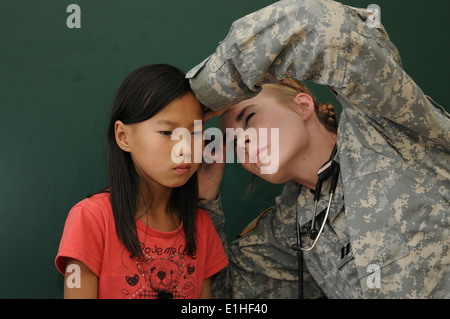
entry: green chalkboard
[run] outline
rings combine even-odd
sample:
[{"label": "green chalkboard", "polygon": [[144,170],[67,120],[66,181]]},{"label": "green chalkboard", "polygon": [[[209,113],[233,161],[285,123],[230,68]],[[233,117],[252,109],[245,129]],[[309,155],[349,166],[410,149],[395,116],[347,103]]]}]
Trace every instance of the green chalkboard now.
[{"label": "green chalkboard", "polygon": [[[125,76],[132,70],[140,66],[153,63],[169,63],[188,70],[209,55],[226,35],[232,22],[240,17],[272,3],[270,0],[164,0],[39,0],[0,1],[0,148],[1,152],[0,163],[0,298],[61,298],[63,289],[63,278],[53,265],[67,213],[72,206],[87,195],[106,186],[105,149],[106,125],[114,93]],[[379,0],[381,19],[401,53],[405,69],[426,93],[448,109],[444,95],[447,91],[449,66],[449,2],[444,0],[421,1],[415,0]],[[226,230],[230,238],[235,237],[248,222],[273,203],[282,186],[256,181],[251,194],[245,195],[250,176],[237,164],[228,164],[221,191],[227,218]],[[320,101],[336,102],[326,89],[311,85],[312,90]],[[80,29],[70,17],[72,11],[66,12],[72,2],[80,7]],[[372,1],[341,1],[352,6],[367,7]]]}]

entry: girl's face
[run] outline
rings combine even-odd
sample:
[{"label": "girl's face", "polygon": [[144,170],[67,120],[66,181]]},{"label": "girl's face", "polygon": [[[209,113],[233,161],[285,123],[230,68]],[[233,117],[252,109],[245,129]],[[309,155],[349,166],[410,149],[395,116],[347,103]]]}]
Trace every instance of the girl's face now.
[{"label": "girl's face", "polygon": [[[245,130],[250,128],[254,128],[257,134],[256,138],[246,138],[245,151],[245,159],[241,158],[242,165],[248,171],[272,183],[285,183],[293,178],[291,173],[293,165],[297,170],[299,165],[294,165],[306,150],[310,141],[309,134],[306,126],[304,120],[308,118],[303,115],[307,110],[300,106],[297,111],[294,107],[288,106],[281,103],[263,90],[261,93],[255,97],[244,101],[238,104],[233,106],[222,115],[221,120],[221,126],[223,133],[228,128],[241,128]],[[265,161],[260,160],[266,151],[273,160],[278,160],[278,170],[272,174],[261,174],[261,167],[269,164]],[[267,129],[267,138],[260,135],[260,129]],[[301,98],[308,103],[311,103],[305,93]],[[278,138],[272,138],[272,136],[277,131],[273,129],[278,129]],[[230,150],[230,144],[234,141],[226,141],[227,147]],[[257,143],[256,147],[252,149],[250,143]],[[278,149],[278,155],[271,152],[276,152]]]},{"label": "girl's face", "polygon": [[[186,183],[198,168],[200,164],[194,162],[193,151],[188,154],[178,154],[192,158],[189,163],[175,163],[172,159],[172,150],[177,143],[181,140],[171,140],[172,131],[178,128],[188,129],[191,134],[191,145],[194,146],[194,134],[202,134],[202,129],[198,132],[194,132],[194,120],[202,120],[202,108],[200,104],[193,94],[189,93],[168,104],[164,109],[148,120],[134,124],[125,125],[119,121],[116,122],[116,140],[122,149],[130,153],[137,171],[139,175],[145,179],[151,186],[158,185],[171,188],[180,186]],[[179,152],[184,152],[184,148]]]}]

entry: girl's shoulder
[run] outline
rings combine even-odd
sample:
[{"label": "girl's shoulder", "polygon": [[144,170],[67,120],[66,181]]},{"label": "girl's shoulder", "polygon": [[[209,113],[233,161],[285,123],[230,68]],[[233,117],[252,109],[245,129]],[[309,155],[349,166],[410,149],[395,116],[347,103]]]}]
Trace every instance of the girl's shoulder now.
[{"label": "girl's shoulder", "polygon": [[79,202],[74,206],[80,206],[78,205],[90,207],[103,206],[111,206],[111,199],[110,192],[108,191],[103,191],[90,195]]},{"label": "girl's shoulder", "polygon": [[204,230],[209,232],[209,230],[214,229],[215,229],[212,221],[208,212],[201,208],[197,210],[196,223],[196,228],[199,230]]},{"label": "girl's shoulder", "polygon": [[105,191],[106,192],[101,192],[91,195],[86,198],[75,204],[71,210],[71,213],[83,214],[88,214],[95,218],[107,218],[112,215],[111,197],[109,192]]},{"label": "girl's shoulder", "polygon": [[203,209],[199,208],[197,211],[197,217],[196,215],[197,221],[197,223],[203,223],[208,222],[209,219],[210,221],[210,217],[208,213]]}]

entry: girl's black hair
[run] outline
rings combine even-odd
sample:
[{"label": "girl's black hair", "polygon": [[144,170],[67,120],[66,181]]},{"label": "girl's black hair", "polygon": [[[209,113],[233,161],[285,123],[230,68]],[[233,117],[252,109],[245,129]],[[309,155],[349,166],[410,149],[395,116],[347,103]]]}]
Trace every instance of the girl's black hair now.
[{"label": "girl's black hair", "polygon": [[[119,120],[126,124],[139,123],[152,117],[174,100],[192,92],[188,81],[185,77],[185,73],[176,67],[164,64],[155,64],[138,68],[129,74],[122,83],[115,97],[108,129],[108,141],[107,146],[109,185],[113,212],[117,234],[121,241],[131,253],[131,256],[143,256],[137,233],[136,222],[137,207],[140,199],[139,177],[129,153],[122,150],[117,144],[115,137],[115,123]],[[186,237],[186,245],[185,252],[191,256],[196,249],[195,234],[196,211],[198,202],[198,187],[197,172],[192,177],[182,186],[173,188],[169,203],[169,210],[178,212]]]}]

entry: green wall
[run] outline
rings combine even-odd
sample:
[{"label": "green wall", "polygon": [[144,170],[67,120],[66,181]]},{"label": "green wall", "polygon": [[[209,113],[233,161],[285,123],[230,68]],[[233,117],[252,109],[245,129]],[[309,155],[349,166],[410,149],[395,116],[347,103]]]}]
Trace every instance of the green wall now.
[{"label": "green wall", "polygon": [[[226,35],[232,22],[238,18],[273,2],[268,0],[189,0],[91,0],[22,0],[12,1],[0,0],[0,221],[0,298],[62,298],[63,278],[53,265],[67,213],[75,203],[106,185],[105,153],[104,148],[106,125],[113,96],[123,78],[132,70],[142,65],[154,63],[169,63],[188,70],[209,55]],[[449,20],[447,16],[450,6],[448,1],[440,0],[425,1],[409,0],[398,1],[378,0],[377,4],[381,7],[381,19],[401,53],[405,69],[427,94],[441,104],[446,104],[444,84],[448,84]],[[222,191],[223,204],[227,218],[227,232],[230,238],[235,237],[248,222],[273,203],[281,188],[260,182],[255,183],[254,191],[244,200],[244,192],[251,177],[236,164],[229,164],[226,169]],[[77,3],[81,9],[81,29],[69,29],[66,25],[67,5]],[[319,101],[334,100],[324,88],[311,86]],[[365,8],[374,1],[343,1],[343,3]]]}]

